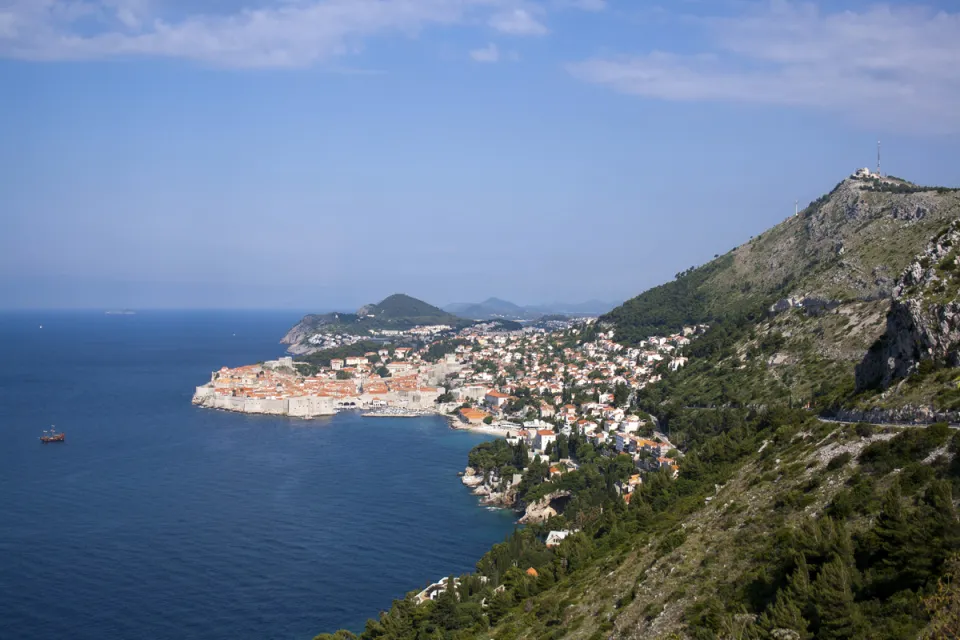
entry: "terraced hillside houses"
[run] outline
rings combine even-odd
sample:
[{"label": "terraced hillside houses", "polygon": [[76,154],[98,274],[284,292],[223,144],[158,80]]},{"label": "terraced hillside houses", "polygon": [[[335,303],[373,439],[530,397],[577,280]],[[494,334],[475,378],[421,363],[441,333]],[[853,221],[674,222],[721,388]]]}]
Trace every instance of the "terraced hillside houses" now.
[{"label": "terraced hillside houses", "polygon": [[[666,468],[676,475],[678,451],[650,416],[632,409],[633,392],[659,380],[666,371],[685,366],[684,348],[707,328],[694,325],[672,335],[651,337],[636,346],[626,347],[617,342],[613,331],[596,331],[591,320],[561,331],[463,332],[443,350],[433,344],[414,354],[427,359],[430,353],[444,353],[440,358],[458,369],[444,380],[444,400],[452,403],[463,426],[475,426],[484,421],[491,432],[504,434],[511,446],[523,442],[531,459],[555,464],[557,474],[575,466],[560,454],[558,441],[581,435],[608,455],[631,455],[640,473]],[[622,487],[627,496],[635,484]]]}]

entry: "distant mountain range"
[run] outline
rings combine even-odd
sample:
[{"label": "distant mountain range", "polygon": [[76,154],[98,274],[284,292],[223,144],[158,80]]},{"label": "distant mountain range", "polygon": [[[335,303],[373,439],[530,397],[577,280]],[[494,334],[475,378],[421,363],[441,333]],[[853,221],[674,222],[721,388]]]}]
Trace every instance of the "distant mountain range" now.
[{"label": "distant mountain range", "polygon": [[443,310],[461,317],[478,320],[500,319],[523,320],[534,320],[546,315],[591,316],[598,316],[608,312],[619,304],[615,302],[610,303],[594,300],[581,303],[557,303],[523,306],[498,298],[492,297],[482,302],[476,303],[454,303],[444,306]]},{"label": "distant mountain range", "polygon": [[290,346],[289,352],[300,355],[316,352],[323,348],[309,341],[316,334],[338,334],[362,338],[373,337],[383,330],[407,330],[417,326],[447,325],[457,330],[472,325],[477,321],[504,320],[504,329],[521,328],[511,321],[533,321],[551,316],[596,316],[610,311],[616,305],[597,301],[581,303],[521,306],[493,297],[481,303],[452,304],[442,309],[405,294],[394,294],[377,303],[364,305],[354,313],[333,312],[322,314],[309,314],[287,332],[281,342]]}]

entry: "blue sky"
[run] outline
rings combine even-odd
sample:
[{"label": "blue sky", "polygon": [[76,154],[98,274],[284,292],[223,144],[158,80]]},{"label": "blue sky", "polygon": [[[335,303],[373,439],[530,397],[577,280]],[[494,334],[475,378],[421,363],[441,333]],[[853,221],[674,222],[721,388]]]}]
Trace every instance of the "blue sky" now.
[{"label": "blue sky", "polygon": [[960,186],[960,8],[955,3],[732,1],[552,0],[0,0],[0,307],[231,307],[350,308],[401,290],[438,304],[497,296],[521,303],[624,299],[737,245],[793,213],[793,202],[814,200],[856,167],[874,164],[876,139],[883,139],[885,171],[922,183]]}]

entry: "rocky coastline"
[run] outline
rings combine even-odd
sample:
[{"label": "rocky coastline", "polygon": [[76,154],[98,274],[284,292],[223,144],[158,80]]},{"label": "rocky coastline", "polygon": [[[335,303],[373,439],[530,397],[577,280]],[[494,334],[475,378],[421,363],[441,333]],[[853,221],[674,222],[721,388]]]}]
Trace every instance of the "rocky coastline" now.
[{"label": "rocky coastline", "polygon": [[518,492],[521,474],[515,474],[511,479],[502,479],[492,475],[485,475],[472,467],[467,466],[462,475],[461,482],[470,489],[472,493],[480,498],[482,505],[499,508],[510,509],[518,516],[517,524],[539,524],[545,522],[562,511],[571,494],[569,491],[556,491],[528,504],[519,499]]},{"label": "rocky coastline", "polygon": [[510,484],[503,490],[499,479],[494,476],[485,476],[472,467],[467,466],[460,481],[470,489],[472,493],[480,498],[483,505],[517,510],[516,487],[518,482]]}]

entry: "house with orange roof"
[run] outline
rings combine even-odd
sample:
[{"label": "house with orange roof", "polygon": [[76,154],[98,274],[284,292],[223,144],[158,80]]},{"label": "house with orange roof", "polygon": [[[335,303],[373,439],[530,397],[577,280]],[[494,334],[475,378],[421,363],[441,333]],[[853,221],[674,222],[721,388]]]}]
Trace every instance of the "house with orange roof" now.
[{"label": "house with orange roof", "polygon": [[484,419],[491,415],[481,410],[469,407],[459,409],[458,416],[462,421],[472,425],[478,425],[483,423]]},{"label": "house with orange roof", "polygon": [[539,451],[544,452],[549,444],[556,442],[556,434],[554,431],[547,429],[541,429],[536,432],[535,448]]}]

